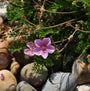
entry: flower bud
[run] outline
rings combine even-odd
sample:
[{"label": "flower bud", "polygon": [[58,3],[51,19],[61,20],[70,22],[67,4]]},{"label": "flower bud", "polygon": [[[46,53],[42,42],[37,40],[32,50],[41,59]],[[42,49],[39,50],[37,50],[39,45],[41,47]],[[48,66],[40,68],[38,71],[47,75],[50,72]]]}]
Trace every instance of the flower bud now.
[{"label": "flower bud", "polygon": [[90,58],[90,53],[87,57],[88,61]]},{"label": "flower bud", "polygon": [[23,14],[21,17],[22,19],[26,19],[26,18]]},{"label": "flower bud", "polygon": [[30,33],[34,32],[34,28],[31,27],[30,29]]},{"label": "flower bud", "polygon": [[73,35],[70,35],[68,39],[69,43],[73,38]]},{"label": "flower bud", "polygon": [[35,5],[34,7],[36,10],[39,6],[40,5]]}]

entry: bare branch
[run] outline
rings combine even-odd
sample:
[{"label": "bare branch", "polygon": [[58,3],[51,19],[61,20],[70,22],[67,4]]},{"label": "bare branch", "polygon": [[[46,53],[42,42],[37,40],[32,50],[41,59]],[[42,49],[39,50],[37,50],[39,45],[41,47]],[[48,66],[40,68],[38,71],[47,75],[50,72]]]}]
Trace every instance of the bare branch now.
[{"label": "bare branch", "polygon": [[57,12],[46,10],[44,11],[46,12],[58,14],[70,14],[78,12],[79,11],[75,11],[67,12]]},{"label": "bare branch", "polygon": [[68,22],[71,22],[76,20],[77,19],[73,19],[68,21],[67,21],[56,25],[47,27],[42,27],[38,30],[43,29],[48,29],[53,28],[64,25],[65,24]]}]

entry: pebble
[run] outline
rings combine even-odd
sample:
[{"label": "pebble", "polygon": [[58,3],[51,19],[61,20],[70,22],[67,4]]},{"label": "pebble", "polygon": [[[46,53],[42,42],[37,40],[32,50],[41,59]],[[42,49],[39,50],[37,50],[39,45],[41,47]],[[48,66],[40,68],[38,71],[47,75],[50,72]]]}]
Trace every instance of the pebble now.
[{"label": "pebble", "polygon": [[3,24],[3,19],[0,15],[0,25]]},{"label": "pebble", "polygon": [[22,81],[20,82],[19,82],[16,88],[16,91],[38,91],[28,83],[26,81]]},{"label": "pebble", "polygon": [[28,82],[29,83],[35,86],[39,86],[40,85],[46,80],[48,75],[48,71],[46,67],[44,71],[45,72],[36,72],[32,70],[32,68],[34,65],[34,63],[32,63],[25,65],[21,70],[21,74],[20,72],[21,76],[21,79]]},{"label": "pebble", "polygon": [[14,61],[12,62],[10,68],[11,72],[15,75],[17,75],[18,71],[19,71],[20,65],[16,60],[15,58],[11,59]]},{"label": "pebble", "polygon": [[4,19],[7,12],[7,6],[11,6],[10,5],[8,1],[4,1],[6,2],[0,2],[0,16],[4,17]]},{"label": "pebble", "polygon": [[70,73],[58,72],[57,73],[53,73],[51,76],[46,82],[42,89],[42,91],[73,91],[75,88],[77,84],[77,80],[74,75]]},{"label": "pebble", "polygon": [[8,49],[8,45],[9,45],[7,41],[2,41],[4,42],[0,41],[0,69],[2,69],[7,68],[11,60],[10,55]]},{"label": "pebble", "polygon": [[77,86],[77,88],[73,91],[90,91],[90,83],[86,83],[88,84],[85,84]]},{"label": "pebble", "polygon": [[0,91],[16,91],[17,82],[15,77],[10,71],[6,70],[1,70],[0,73]]},{"label": "pebble", "polygon": [[32,62],[32,58],[30,56],[23,54],[25,53],[21,50],[22,51],[18,52],[17,51],[13,53],[13,54],[16,59],[21,65],[25,65],[31,62]]}]

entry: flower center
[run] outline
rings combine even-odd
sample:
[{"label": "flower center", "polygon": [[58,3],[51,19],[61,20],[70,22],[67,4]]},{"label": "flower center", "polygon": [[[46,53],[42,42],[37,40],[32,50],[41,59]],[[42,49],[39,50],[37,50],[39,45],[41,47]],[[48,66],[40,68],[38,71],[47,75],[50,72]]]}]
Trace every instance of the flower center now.
[{"label": "flower center", "polygon": [[34,48],[33,47],[29,49],[31,50],[32,52]]},{"label": "flower center", "polygon": [[41,48],[41,50],[45,51],[47,47],[44,45],[42,45]]}]

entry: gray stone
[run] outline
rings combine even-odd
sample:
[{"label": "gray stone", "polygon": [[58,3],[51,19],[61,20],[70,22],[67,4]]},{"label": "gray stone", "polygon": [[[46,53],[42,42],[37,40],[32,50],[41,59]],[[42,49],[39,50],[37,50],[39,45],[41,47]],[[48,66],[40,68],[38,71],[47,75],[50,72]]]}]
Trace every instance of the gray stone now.
[{"label": "gray stone", "polygon": [[32,70],[32,68],[34,65],[34,63],[30,63],[32,64],[28,64],[24,66],[21,70],[21,74],[20,72],[21,75],[21,79],[28,82],[29,83],[36,86],[40,85],[46,80],[48,73],[48,71],[46,67],[45,66],[45,71],[43,72],[36,72]]},{"label": "gray stone", "polygon": [[43,85],[42,91],[73,91],[75,88],[77,84],[77,81],[74,75],[70,73],[67,73],[60,72],[52,74],[50,78],[49,78],[44,86]]},{"label": "gray stone", "polygon": [[0,2],[0,16],[5,17],[5,16],[7,12],[7,6],[11,6],[10,5],[8,1],[4,2]]},{"label": "gray stone", "polygon": [[28,83],[24,81],[20,81],[22,82],[19,82],[16,88],[16,91],[38,91]]}]

